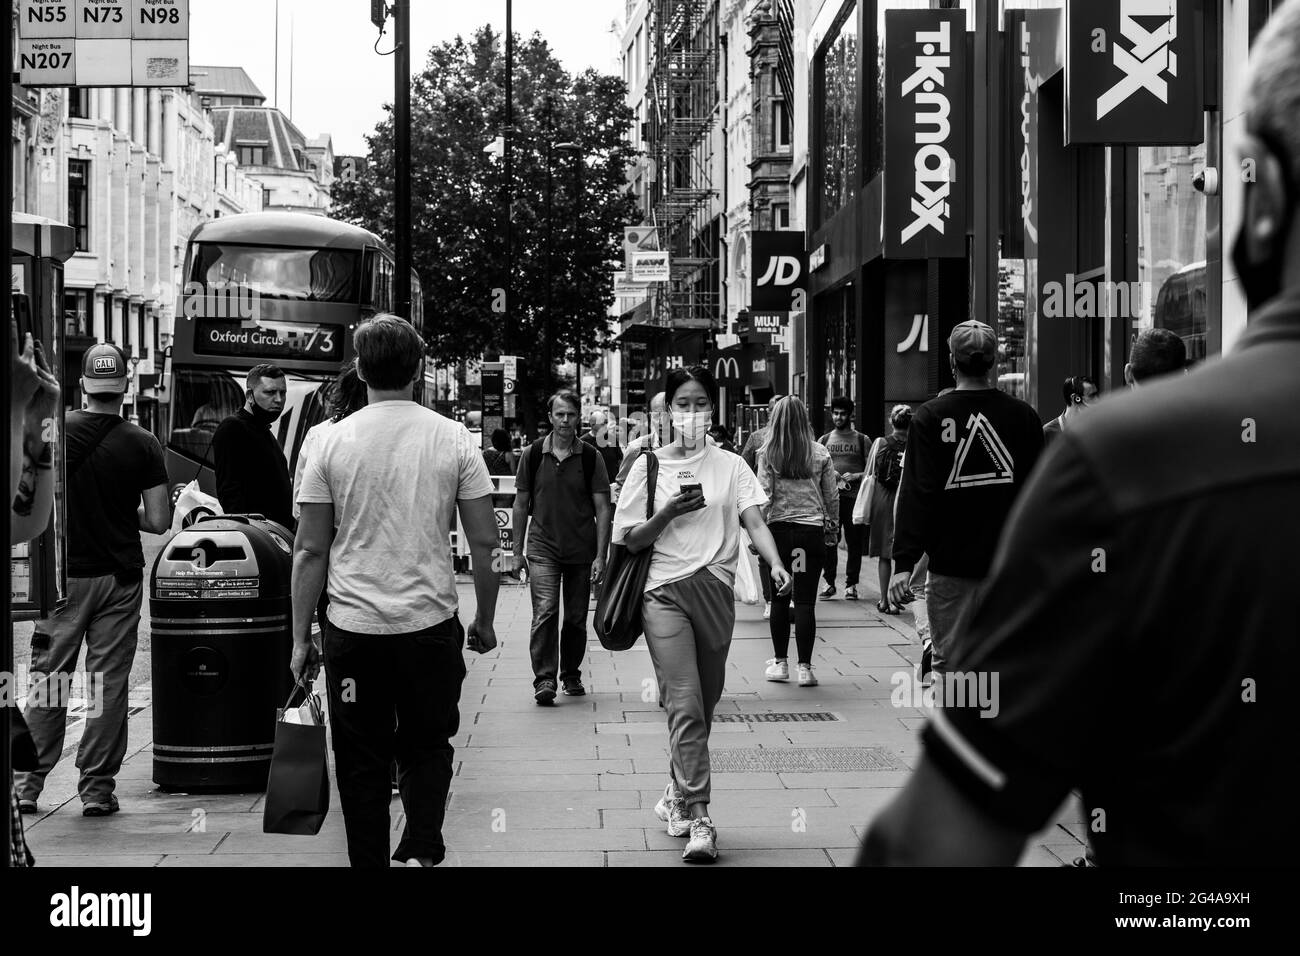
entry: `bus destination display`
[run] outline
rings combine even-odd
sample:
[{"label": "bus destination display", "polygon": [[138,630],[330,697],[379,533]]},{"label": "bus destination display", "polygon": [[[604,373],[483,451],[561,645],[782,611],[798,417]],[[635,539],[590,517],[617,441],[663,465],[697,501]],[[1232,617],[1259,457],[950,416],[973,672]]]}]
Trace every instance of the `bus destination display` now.
[{"label": "bus destination display", "polygon": [[239,322],[196,319],[195,351],[204,355],[235,356],[265,360],[341,361],[345,329],[341,326],[291,322],[264,322],[248,327]]}]

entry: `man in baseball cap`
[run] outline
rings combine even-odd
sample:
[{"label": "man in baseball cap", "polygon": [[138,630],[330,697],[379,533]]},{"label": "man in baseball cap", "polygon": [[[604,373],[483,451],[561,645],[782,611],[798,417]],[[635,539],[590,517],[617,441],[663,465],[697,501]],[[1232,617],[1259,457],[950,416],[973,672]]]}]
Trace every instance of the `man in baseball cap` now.
[{"label": "man in baseball cap", "polygon": [[82,390],[87,395],[124,395],[127,390],[129,367],[127,357],[115,344],[97,344],[89,349],[84,355],[82,369]]},{"label": "man in baseball cap", "polygon": [[21,812],[36,813],[45,781],[63,754],[68,701],[63,690],[70,686],[84,642],[98,685],[99,718],[87,721],[76,756],[83,816],[103,817],[120,809],[114,787],[127,747],[128,684],[137,644],[145,565],[140,531],[160,534],[168,530],[171,518],[167,476],[161,444],[150,432],[123,420],[120,414],[128,383],[129,363],[123,351],[110,343],[91,346],[83,359],[81,383],[87,408],[67,413],[63,430],[67,525],[69,602],[60,610],[36,624],[32,640],[31,671],[45,676],[31,688],[25,715],[37,751],[38,769],[14,775]]},{"label": "man in baseball cap", "polygon": [[911,599],[910,578],[918,561],[928,553],[927,601],[932,639],[932,672],[942,676],[989,566],[1006,517],[1044,445],[1040,419],[1031,406],[988,384],[997,362],[998,342],[995,330],[981,321],[967,320],[955,325],[947,341],[956,388],[928,402],[917,411],[909,428],[904,470],[897,494],[893,547],[894,566],[887,599],[898,605]]}]

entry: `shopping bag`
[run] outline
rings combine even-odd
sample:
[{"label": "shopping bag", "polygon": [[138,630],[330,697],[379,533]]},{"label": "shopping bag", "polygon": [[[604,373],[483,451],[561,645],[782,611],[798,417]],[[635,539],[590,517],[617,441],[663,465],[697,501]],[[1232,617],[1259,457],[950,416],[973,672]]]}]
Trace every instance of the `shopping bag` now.
[{"label": "shopping bag", "polygon": [[[611,544],[609,558],[604,579],[601,585],[593,620],[593,627],[603,647],[608,650],[621,651],[632,647],[642,632],[642,605],[653,549],[649,548],[634,554],[624,544]],[[653,517],[658,465],[658,457],[652,452],[644,455],[647,469],[647,520]]]},{"label": "shopping bag", "polygon": [[325,726],[319,696],[308,691],[304,705],[290,709],[289,704],[300,686],[306,691],[306,685],[300,681],[283,708],[278,711],[271,765],[267,785],[262,832],[295,835],[315,835],[321,829],[328,811],[330,799]]},{"label": "shopping bag", "polygon": [[745,605],[757,605],[761,599],[761,588],[759,578],[760,571],[757,559],[750,549],[748,536],[742,528],[741,534],[742,538],[740,547],[734,588],[736,600]]},{"label": "shopping bag", "polygon": [[178,497],[170,530],[175,533],[188,527],[204,516],[220,515],[224,513],[217,498],[200,491],[197,480],[192,480],[183,488]]},{"label": "shopping bag", "polygon": [[853,523],[859,525],[870,525],[872,507],[876,491],[877,482],[874,473],[874,463],[877,452],[883,439],[877,439],[873,443],[867,461],[867,475],[861,483],[855,501],[852,514]]}]

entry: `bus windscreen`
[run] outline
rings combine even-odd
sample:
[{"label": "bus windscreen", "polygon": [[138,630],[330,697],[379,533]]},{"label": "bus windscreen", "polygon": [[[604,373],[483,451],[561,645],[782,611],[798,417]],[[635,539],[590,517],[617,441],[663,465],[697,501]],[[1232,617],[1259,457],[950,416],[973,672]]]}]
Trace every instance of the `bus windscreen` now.
[{"label": "bus windscreen", "polygon": [[230,288],[245,289],[261,297],[317,302],[359,304],[361,294],[361,254],[358,250],[335,249],[311,249],[200,242],[196,245],[190,279],[209,289]]}]

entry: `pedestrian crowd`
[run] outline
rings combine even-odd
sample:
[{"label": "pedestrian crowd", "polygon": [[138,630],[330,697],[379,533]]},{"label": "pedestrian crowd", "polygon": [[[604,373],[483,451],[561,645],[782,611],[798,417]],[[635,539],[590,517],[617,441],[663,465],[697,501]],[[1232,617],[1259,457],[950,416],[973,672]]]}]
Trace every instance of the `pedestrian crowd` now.
[{"label": "pedestrian crowd", "polygon": [[[1087,372],[1063,379],[1061,411],[1045,423],[1031,405],[996,388],[999,336],[977,319],[954,323],[946,340],[952,386],[917,407],[892,403],[878,424],[842,394],[828,401],[831,429],[818,437],[799,397],[774,395],[738,449],[721,415],[718,384],[705,367],[672,369],[649,403],[646,432],[626,443],[610,436],[627,425],[597,412],[583,426],[581,400],[568,390],[551,395],[539,440],[497,430],[484,450],[465,427],[413,402],[425,345],[407,321],[380,314],[355,330],[356,362],[339,376],[331,416],[311,431],[292,476],[270,427],[285,406],[285,373],[269,365],[248,372],[245,407],[219,424],[213,440],[219,501],[228,512],[256,513],[294,529],[292,674],[312,680],[323,664],[349,855],[354,866],[388,866],[392,762],[407,820],[392,859],[413,866],[439,864],[466,648],[482,654],[497,646],[493,618],[503,571],[529,573],[533,700],[543,708],[588,693],[583,678],[590,597],[606,582],[612,545],[649,558],[638,611],[667,724],[668,764],[655,814],[691,863],[717,860],[720,841],[711,813],[710,733],[733,637],[738,564],[756,554],[773,651],[763,677],[789,682],[792,631],[797,685],[816,694],[817,603],[839,595],[839,542],[845,542],[843,600],[860,600],[862,557],[878,561],[878,612],[916,611],[921,680],[937,691],[918,766],[900,795],[870,822],[861,864],[1012,864],[1073,791],[1090,819],[1086,865],[1266,864],[1288,859],[1298,840],[1284,824],[1296,721],[1284,684],[1296,666],[1300,615],[1289,595],[1300,575],[1300,413],[1293,380],[1300,352],[1300,142],[1291,109],[1300,98],[1300,2],[1277,10],[1258,38],[1245,97],[1243,156],[1256,164],[1232,257],[1252,318],[1235,349],[1188,372],[1185,341],[1169,330],[1143,329],[1131,344],[1122,393],[1105,397]],[[70,602],[35,630],[32,667],[55,674],[73,669],[84,644],[88,668],[105,674],[104,715],[88,725],[76,756],[84,814],[110,815],[126,741],[126,680],[135,651],[143,562],[138,532],[168,527],[166,474],[157,440],[120,418],[128,362],[113,345],[88,351],[81,380],[88,407],[66,418]],[[49,421],[60,395],[38,346],[11,328],[11,541],[28,541],[45,527],[54,490]],[[10,788],[14,863],[29,863],[21,829],[62,749],[66,703],[34,693],[24,714],[30,752]],[[474,613],[464,626],[447,542],[457,514],[473,558]],[[514,554],[502,569],[494,508],[506,494],[490,477],[513,478]],[[997,675],[1000,705],[982,711],[952,694],[967,675]]]}]

